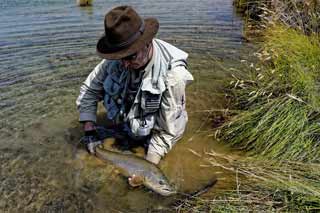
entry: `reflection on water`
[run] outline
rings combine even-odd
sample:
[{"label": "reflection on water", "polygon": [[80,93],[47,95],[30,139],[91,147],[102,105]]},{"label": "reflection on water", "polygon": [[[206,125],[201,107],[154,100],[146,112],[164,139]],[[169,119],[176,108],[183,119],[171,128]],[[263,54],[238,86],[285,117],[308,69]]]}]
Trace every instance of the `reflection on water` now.
[{"label": "reflection on water", "polygon": [[[63,0],[1,0],[0,5],[0,133],[1,138],[0,201],[0,211],[56,212],[63,211],[69,212],[82,211],[88,212],[123,211],[139,212],[150,210],[168,211],[168,206],[174,199],[166,199],[144,189],[129,189],[126,182],[112,165],[107,165],[88,155],[77,145],[82,132],[77,120],[78,115],[75,108],[75,100],[78,94],[80,84],[100,59],[95,54],[95,43],[103,32],[103,20],[105,12],[116,5],[129,3],[125,1],[113,1],[95,0],[92,7],[81,8],[76,6],[75,1]],[[234,13],[231,0],[201,0],[196,2],[189,0],[162,1],[129,1],[143,16],[154,16],[160,20],[159,38],[170,42],[190,53],[189,66],[196,80],[188,89],[188,109],[190,117],[187,133],[162,162],[160,166],[169,179],[177,185],[181,191],[194,191],[213,178],[219,179],[216,188],[231,187],[233,183],[227,172],[214,169],[207,169],[199,166],[205,164],[204,153],[212,149],[223,153],[227,151],[212,139],[211,133],[210,116],[205,110],[224,107],[223,95],[221,91],[222,81],[227,74],[212,60],[213,56],[226,66],[239,57],[244,46],[241,39],[241,20]]]}]

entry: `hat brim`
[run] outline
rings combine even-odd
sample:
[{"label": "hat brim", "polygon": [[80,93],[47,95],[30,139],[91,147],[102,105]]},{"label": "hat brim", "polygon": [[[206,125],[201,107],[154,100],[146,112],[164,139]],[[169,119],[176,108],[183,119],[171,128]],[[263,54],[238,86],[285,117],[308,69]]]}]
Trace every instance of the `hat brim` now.
[{"label": "hat brim", "polygon": [[145,25],[145,29],[141,36],[129,46],[124,49],[117,51],[110,51],[111,48],[107,46],[105,41],[106,37],[104,36],[100,38],[97,44],[96,50],[98,55],[103,58],[113,60],[120,59],[135,53],[145,46],[148,43],[154,38],[158,31],[159,27],[159,22],[154,18],[146,18],[145,20],[144,18]]}]

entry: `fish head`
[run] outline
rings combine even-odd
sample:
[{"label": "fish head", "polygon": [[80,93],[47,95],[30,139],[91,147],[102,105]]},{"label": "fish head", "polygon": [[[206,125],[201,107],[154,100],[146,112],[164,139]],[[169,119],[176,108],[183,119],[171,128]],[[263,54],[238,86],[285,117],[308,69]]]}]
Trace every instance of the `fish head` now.
[{"label": "fish head", "polygon": [[176,189],[171,185],[165,176],[160,175],[147,175],[146,177],[145,175],[144,183],[146,187],[154,191],[163,196],[169,196],[177,193]]}]

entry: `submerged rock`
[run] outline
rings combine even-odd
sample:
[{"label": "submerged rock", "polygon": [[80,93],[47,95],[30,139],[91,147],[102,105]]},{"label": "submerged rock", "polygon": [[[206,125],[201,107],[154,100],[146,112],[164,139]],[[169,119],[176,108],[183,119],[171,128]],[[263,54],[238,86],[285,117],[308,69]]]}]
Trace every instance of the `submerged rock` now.
[{"label": "submerged rock", "polygon": [[77,5],[80,6],[91,6],[93,1],[94,0],[77,0]]}]

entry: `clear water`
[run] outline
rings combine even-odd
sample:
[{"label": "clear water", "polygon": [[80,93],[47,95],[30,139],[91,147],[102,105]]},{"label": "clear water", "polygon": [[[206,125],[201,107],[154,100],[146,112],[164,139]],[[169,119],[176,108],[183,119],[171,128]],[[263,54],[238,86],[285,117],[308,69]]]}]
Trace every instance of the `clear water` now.
[{"label": "clear water", "polygon": [[[0,211],[23,212],[139,212],[155,210],[167,211],[174,198],[166,199],[144,189],[129,189],[125,179],[118,175],[115,167],[103,163],[91,156],[87,155],[82,148],[77,147],[78,140],[82,134],[75,105],[81,83],[100,60],[95,54],[95,44],[103,32],[104,13],[119,4],[130,4],[143,16],[152,16],[158,18],[160,25],[159,38],[167,41],[190,53],[190,70],[194,75],[195,81],[188,89],[188,108],[190,119],[185,137],[177,144],[160,165],[165,174],[183,191],[194,191],[213,178],[218,178],[217,188],[230,187],[235,183],[227,172],[213,168],[209,169],[200,167],[206,161],[191,153],[191,149],[201,154],[212,149],[222,153],[229,153],[225,148],[212,139],[211,117],[215,115],[204,110],[225,107],[224,95],[220,88],[227,74],[219,65],[229,66],[243,57],[247,48],[242,39],[242,22],[240,17],[235,14],[231,0],[204,0],[194,1],[190,0],[154,1],[111,1],[95,0],[92,7],[79,8],[73,0],[1,0],[0,5],[0,162]],[[103,110],[99,110],[99,117],[104,118]]]}]

